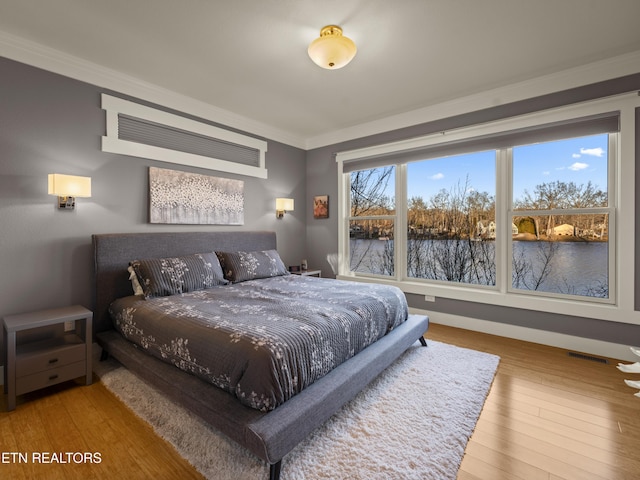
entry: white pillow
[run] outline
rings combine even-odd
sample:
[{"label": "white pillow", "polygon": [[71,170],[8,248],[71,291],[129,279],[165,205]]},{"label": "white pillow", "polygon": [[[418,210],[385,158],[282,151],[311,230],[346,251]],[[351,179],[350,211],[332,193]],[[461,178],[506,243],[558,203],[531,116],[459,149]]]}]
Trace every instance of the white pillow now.
[{"label": "white pillow", "polygon": [[130,275],[129,279],[131,282],[134,293],[134,295],[144,295],[144,291],[141,286],[135,271],[133,267],[129,266],[127,271],[131,274]]}]

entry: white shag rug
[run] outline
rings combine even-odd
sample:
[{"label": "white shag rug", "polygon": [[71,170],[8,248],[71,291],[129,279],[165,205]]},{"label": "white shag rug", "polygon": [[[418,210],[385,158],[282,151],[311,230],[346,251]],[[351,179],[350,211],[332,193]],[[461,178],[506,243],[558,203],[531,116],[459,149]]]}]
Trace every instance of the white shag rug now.
[{"label": "white shag rug", "polygon": [[[499,361],[497,356],[429,340],[426,348],[416,343],[354,399],[312,434],[283,459],[281,480],[350,479],[421,479],[434,480],[455,479],[468,441],[474,429],[494,377]],[[268,465],[208,426],[196,416],[176,405],[114,361],[95,362],[95,370],[103,384],[139,416],[149,423],[159,435],[175,446],[176,450],[208,479],[223,480],[268,479]]]}]

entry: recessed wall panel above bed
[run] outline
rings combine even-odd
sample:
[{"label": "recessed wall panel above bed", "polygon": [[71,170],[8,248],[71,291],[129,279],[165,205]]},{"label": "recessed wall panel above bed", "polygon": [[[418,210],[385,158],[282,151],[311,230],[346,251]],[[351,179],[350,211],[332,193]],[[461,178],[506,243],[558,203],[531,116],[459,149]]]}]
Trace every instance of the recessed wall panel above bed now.
[{"label": "recessed wall panel above bed", "polygon": [[267,179],[267,171],[265,167],[265,157],[268,142],[254,138],[122,99],[102,94],[102,107],[107,113],[107,121],[106,136],[102,136],[102,151],[122,154],[249,176]]}]

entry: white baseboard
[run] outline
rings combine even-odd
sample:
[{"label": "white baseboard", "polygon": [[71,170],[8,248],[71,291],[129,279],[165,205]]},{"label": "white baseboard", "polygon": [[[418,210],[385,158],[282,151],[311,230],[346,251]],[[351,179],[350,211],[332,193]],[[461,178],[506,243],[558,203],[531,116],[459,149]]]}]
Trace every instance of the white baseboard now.
[{"label": "white baseboard", "polygon": [[588,354],[634,362],[640,361],[640,358],[631,353],[630,345],[625,345],[541,330],[466,317],[437,312],[432,312],[411,308],[411,313],[427,315],[432,323],[445,325],[510,338],[551,346]]}]

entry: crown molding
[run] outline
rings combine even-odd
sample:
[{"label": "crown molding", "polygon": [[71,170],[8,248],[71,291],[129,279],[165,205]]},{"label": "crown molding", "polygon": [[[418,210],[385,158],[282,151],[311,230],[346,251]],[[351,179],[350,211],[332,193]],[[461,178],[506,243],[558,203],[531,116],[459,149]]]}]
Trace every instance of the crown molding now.
[{"label": "crown molding", "polygon": [[0,31],[0,56],[107,89],[163,106],[254,135],[302,149],[309,150],[416,125],[439,119],[505,104],[640,72],[640,51],[634,52],[502,87],[448,101],[312,137],[305,138],[217,107],[212,105],[121,73],[117,71],[16,36]]},{"label": "crown molding", "polygon": [[244,117],[195,99],[138,79],[46,46],[0,31],[0,56],[103,88],[124,94],[229,127],[299,148],[305,149],[305,139],[263,123]]},{"label": "crown molding", "polygon": [[332,132],[307,139],[305,149],[309,150],[416,125],[427,122],[497,106],[616,78],[640,72],[640,50],[578,67],[542,76],[529,80],[448,101]]}]

